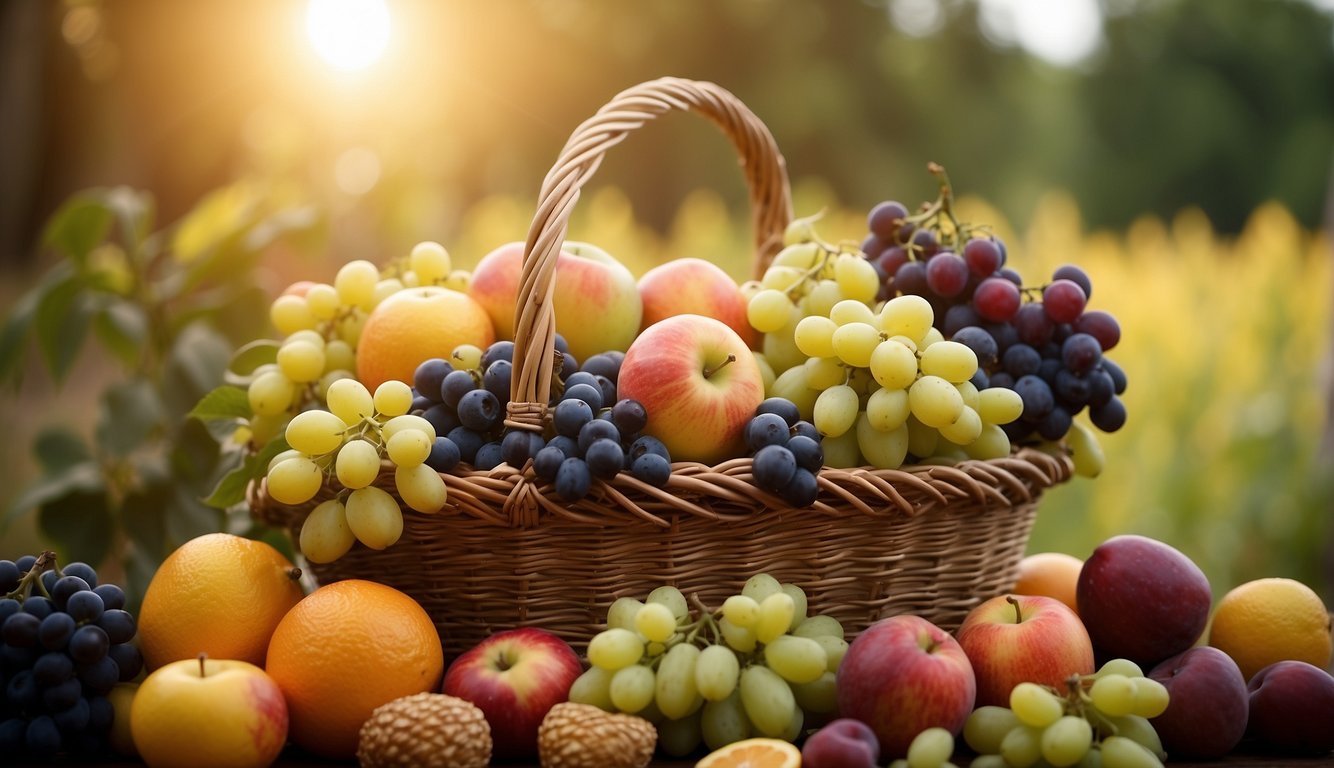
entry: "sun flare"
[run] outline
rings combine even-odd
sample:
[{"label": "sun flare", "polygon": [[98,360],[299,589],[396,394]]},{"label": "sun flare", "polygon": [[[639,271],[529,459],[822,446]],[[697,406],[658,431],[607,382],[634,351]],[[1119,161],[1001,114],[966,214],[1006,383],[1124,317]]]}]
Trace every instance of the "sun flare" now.
[{"label": "sun flare", "polygon": [[388,9],[384,0],[309,0],[306,16],[306,31],[313,47],[330,66],[340,71],[351,72],[367,69],[382,56],[388,45],[391,23]]}]

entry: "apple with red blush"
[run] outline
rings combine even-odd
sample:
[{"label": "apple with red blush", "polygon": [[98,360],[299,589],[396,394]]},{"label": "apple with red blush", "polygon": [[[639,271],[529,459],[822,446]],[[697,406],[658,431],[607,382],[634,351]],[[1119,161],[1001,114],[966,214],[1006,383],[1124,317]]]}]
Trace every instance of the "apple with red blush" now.
[{"label": "apple with red blush", "polygon": [[1169,697],[1166,709],[1150,721],[1162,742],[1165,751],[1174,758],[1213,760],[1228,754],[1239,744],[1245,732],[1249,705],[1246,682],[1237,664],[1224,652],[1208,646],[1196,646],[1163,661],[1148,672],[1147,676],[1165,686]]},{"label": "apple with red blush", "polygon": [[568,699],[570,687],[583,670],[579,658],[566,642],[552,633],[538,628],[527,627],[503,631],[490,636],[455,659],[446,671],[441,688],[442,692],[471,702],[482,711],[490,727],[494,746],[493,756],[498,759],[524,759],[537,757],[537,733],[542,720],[553,706]]},{"label": "apple with red blush", "polygon": [[878,739],[870,727],[861,721],[851,718],[841,718],[831,721],[807,738],[801,750],[803,768],[878,768],[880,749]]},{"label": "apple with red blush", "polygon": [[1060,601],[1050,597],[1027,595],[1002,595],[983,602],[969,612],[956,634],[957,640],[967,655],[976,677],[977,691],[976,705],[1007,706],[1011,690],[1020,682],[1033,682],[1064,690],[1066,680],[1072,675],[1085,675],[1094,672],[1094,655],[1089,635],[1079,617]]}]

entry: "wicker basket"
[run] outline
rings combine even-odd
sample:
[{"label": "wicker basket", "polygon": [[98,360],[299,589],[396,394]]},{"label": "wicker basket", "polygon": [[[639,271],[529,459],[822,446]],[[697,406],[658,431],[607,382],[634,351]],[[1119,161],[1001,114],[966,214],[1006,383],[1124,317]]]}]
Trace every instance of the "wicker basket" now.
[{"label": "wicker basket", "polygon": [[[825,468],[819,475],[819,500],[810,508],[792,509],[750,483],[750,459],[739,458],[714,466],[678,462],[665,489],[652,487],[623,472],[611,482],[596,481],[588,498],[566,505],[530,472],[502,465],[489,472],[459,471],[445,475],[450,500],[439,514],[406,513],[403,539],[382,552],[358,546],[333,564],[312,566],[320,583],[354,577],[385,582],[415,597],[433,617],[448,655],[459,653],[497,630],[526,625],[545,627],[580,648],[604,622],[606,608],[617,596],[642,596],[660,584],[673,584],[715,606],[754,573],[765,572],[805,588],[812,611],[834,615],[852,636],[881,617],[912,612],[953,630],[973,605],[1010,587],[1027,542],[1041,492],[1072,475],[1069,460],[1025,448],[1004,459],[918,466],[898,470]],[[608,150],[646,122],[674,110],[697,112],[717,124],[735,145],[750,190],[758,272],[773,258],[791,214],[785,165],[766,127],[730,93],[710,83],[667,78],[626,89],[575,130],[544,183],[527,242],[517,313],[515,363],[509,424],[537,429],[544,421],[551,382],[554,324],[551,298],[556,257],[565,238],[571,209]],[[251,487],[250,502],[256,518],[296,533],[309,510],[341,489],[331,484],[306,505],[286,506],[269,498],[261,481]],[[392,472],[382,472],[376,484],[394,494]]]}]

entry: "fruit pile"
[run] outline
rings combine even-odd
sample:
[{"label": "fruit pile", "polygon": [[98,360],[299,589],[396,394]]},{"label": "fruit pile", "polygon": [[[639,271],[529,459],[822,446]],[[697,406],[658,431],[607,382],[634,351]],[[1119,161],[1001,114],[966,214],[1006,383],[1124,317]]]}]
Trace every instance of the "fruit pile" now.
[{"label": "fruit pile", "polygon": [[0,678],[4,683],[4,698],[0,713],[0,754],[25,756],[46,762],[61,754],[93,756],[106,750],[115,712],[110,695],[115,685],[138,677],[144,663],[137,645],[130,642],[137,632],[134,616],[125,610],[125,592],[116,584],[100,583],[95,569],[79,561],[60,568],[52,551],[0,561]]}]

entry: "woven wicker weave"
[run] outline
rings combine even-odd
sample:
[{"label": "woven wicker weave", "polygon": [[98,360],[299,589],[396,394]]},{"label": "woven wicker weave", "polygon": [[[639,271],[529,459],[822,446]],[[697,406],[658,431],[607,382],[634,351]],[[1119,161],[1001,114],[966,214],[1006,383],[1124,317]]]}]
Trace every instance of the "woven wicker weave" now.
[{"label": "woven wicker weave", "polygon": [[[525,625],[546,627],[580,648],[604,621],[607,606],[619,595],[642,597],[660,584],[673,584],[715,606],[757,571],[804,587],[812,612],[832,614],[854,635],[880,617],[913,612],[952,630],[976,602],[1009,589],[1028,538],[1042,491],[1071,477],[1069,460],[1025,448],[1004,459],[908,467],[898,470],[824,468],[818,501],[810,508],[793,509],[750,483],[750,459],[738,458],[713,467],[677,462],[666,488],[654,488],[623,473],[610,482],[595,481],[592,493],[579,503],[565,504],[530,472],[502,465],[489,472],[459,471],[444,475],[450,500],[437,515],[406,512],[403,539],[380,553],[359,546],[333,564],[312,566],[321,583],[351,577],[374,579],[401,589],[419,600],[438,626],[447,654],[458,654],[494,631]],[[539,429],[546,418],[554,346],[553,275],[571,209],[608,150],[646,122],[673,110],[697,112],[717,124],[735,145],[750,192],[759,272],[778,249],[791,211],[784,160],[765,126],[730,93],[710,83],[667,78],[635,86],[618,95],[575,131],[544,182],[528,238],[516,317],[515,367],[509,425]],[[288,507],[269,498],[261,481],[250,488],[254,516],[297,533],[306,513],[341,489],[329,484],[309,503]],[[376,484],[395,494],[391,472],[383,471]]]}]

